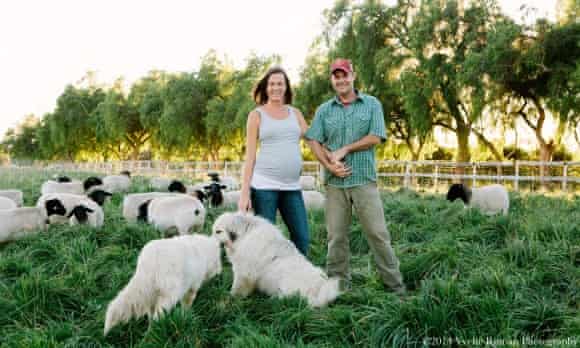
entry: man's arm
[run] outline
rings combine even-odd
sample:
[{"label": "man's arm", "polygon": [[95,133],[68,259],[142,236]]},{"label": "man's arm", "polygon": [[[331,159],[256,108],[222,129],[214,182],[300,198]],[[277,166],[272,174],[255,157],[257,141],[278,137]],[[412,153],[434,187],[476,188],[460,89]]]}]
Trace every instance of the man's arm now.
[{"label": "man's arm", "polygon": [[355,142],[347,145],[335,151],[330,154],[331,160],[333,162],[341,161],[344,158],[350,153],[355,152],[366,150],[372,147],[381,143],[381,138],[375,135],[367,135]]},{"label": "man's arm", "polygon": [[345,177],[351,175],[351,169],[343,163],[339,161],[332,161],[331,153],[321,144],[315,140],[308,140],[308,144],[311,150],[315,155],[319,162],[328,170],[334,175],[338,177]]}]

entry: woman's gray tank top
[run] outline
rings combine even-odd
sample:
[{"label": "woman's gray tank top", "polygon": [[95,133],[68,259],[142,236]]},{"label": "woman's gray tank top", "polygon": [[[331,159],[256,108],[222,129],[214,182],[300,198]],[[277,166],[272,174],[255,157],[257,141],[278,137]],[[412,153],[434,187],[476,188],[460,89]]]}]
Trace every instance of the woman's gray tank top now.
[{"label": "woman's gray tank top", "polygon": [[256,160],[251,182],[251,186],[256,189],[287,190],[296,190],[300,189],[299,179],[302,167],[302,158],[300,148],[301,129],[296,115],[292,108],[288,106],[289,114],[285,119],[274,119],[261,108],[256,109],[260,115],[259,136],[259,149]]}]

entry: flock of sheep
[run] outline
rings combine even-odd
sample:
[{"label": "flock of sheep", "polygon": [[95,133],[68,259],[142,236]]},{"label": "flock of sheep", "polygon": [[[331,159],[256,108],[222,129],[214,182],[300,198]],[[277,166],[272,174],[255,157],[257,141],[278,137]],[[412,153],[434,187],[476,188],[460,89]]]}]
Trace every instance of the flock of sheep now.
[{"label": "flock of sheep", "polygon": [[[144,221],[163,231],[175,229],[180,236],[150,241],[141,249],[135,273],[130,281],[109,304],[105,319],[105,336],[114,325],[145,315],[154,320],[180,302],[183,307],[190,307],[202,283],[222,272],[220,249],[222,244],[231,263],[234,276],[231,292],[232,296],[246,296],[255,290],[277,297],[299,294],[313,307],[325,306],[340,295],[338,279],[328,278],[324,272],[303,256],[278,228],[266,220],[248,213],[228,212],[218,217],[212,227],[212,237],[191,232],[200,232],[205,222],[206,210],[222,206],[229,206],[235,209],[239,198],[239,185],[234,178],[211,175],[211,182],[194,185],[186,185],[177,180],[154,178],[149,181],[154,192],[127,194],[131,186],[131,174],[123,171],[120,175],[87,178],[82,182],[62,176],[45,182],[41,187],[41,195],[35,207],[22,207],[23,195],[20,190],[0,190],[0,242],[7,242],[37,232],[54,223],[85,224],[98,228],[103,225],[105,217],[102,208],[108,197],[116,193],[124,194],[122,213],[127,222]],[[461,184],[453,184],[447,194],[447,200],[461,199],[466,207],[476,208],[487,214],[507,214],[509,207],[508,191],[500,184],[471,189]],[[315,177],[305,176],[301,178],[306,209],[321,209],[324,205],[324,195],[315,190]]]}]

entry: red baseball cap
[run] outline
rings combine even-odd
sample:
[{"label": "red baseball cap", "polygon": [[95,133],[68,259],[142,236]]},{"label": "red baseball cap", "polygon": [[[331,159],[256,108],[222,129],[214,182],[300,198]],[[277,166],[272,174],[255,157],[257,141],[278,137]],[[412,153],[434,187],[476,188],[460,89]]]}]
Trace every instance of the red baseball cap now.
[{"label": "red baseball cap", "polygon": [[337,58],[331,65],[330,71],[332,75],[336,70],[341,70],[345,72],[346,73],[352,73],[353,69],[351,61],[347,59],[341,58]]}]

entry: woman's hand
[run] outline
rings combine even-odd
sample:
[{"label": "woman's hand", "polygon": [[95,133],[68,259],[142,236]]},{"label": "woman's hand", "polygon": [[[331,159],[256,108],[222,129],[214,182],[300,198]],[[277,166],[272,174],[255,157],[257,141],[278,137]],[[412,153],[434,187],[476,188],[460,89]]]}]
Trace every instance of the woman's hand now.
[{"label": "woman's hand", "polygon": [[247,212],[251,210],[252,209],[251,205],[251,201],[249,192],[243,192],[242,190],[238,203],[238,210],[243,212]]}]

